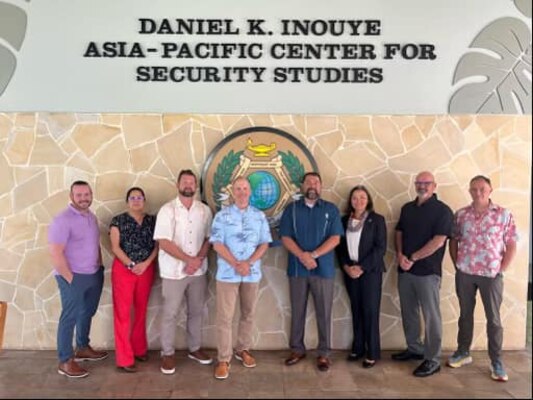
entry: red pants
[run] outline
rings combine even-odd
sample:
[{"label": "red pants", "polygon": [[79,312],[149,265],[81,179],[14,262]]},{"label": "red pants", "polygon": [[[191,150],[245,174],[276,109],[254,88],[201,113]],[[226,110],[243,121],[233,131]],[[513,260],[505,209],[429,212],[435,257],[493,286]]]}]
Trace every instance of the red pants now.
[{"label": "red pants", "polygon": [[150,265],[142,275],[138,276],[125,267],[121,261],[115,258],[112,267],[112,289],[114,312],[114,325],[116,360],[116,366],[129,366],[135,363],[134,356],[140,356],[146,354],[148,347],[146,335],[146,316],[149,297],[154,277],[155,262]]}]

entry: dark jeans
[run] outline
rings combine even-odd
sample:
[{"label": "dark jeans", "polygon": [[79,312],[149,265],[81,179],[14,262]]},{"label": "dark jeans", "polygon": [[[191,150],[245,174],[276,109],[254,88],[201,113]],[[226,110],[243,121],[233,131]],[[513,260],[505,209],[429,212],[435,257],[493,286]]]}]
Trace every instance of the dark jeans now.
[{"label": "dark jeans", "polygon": [[74,278],[70,284],[61,276],[57,274],[56,278],[60,292],[62,310],[58,325],[57,344],[58,360],[63,363],[67,361],[74,356],[73,343],[74,328],[76,328],[76,344],[78,348],[88,347],[89,343],[89,334],[91,325],[91,321],[97,310],[103,287],[103,266],[95,274],[82,274],[74,273]]}]

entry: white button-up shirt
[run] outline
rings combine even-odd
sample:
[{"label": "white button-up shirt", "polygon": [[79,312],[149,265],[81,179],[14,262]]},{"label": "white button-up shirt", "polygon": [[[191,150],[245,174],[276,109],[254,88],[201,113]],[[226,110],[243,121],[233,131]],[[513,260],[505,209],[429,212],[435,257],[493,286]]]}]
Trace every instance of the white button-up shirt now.
[{"label": "white button-up shirt", "polygon": [[[199,201],[194,200],[189,210],[184,206],[178,196],[177,198],[163,205],[158,213],[156,223],[154,234],[154,240],[166,239],[173,242],[186,254],[193,257],[197,255],[206,239],[210,236],[212,220],[212,213],[208,206]],[[160,248],[158,256],[159,268],[161,278],[180,280],[188,276],[184,271],[186,264],[185,262],[172,256]],[[207,270],[207,258],[204,258],[201,268],[200,267],[193,276],[205,274]]]}]

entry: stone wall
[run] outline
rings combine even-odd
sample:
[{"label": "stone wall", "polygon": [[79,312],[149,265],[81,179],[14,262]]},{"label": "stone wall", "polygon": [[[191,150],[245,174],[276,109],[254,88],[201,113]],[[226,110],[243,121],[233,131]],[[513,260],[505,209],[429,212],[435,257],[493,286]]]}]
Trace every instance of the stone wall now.
[{"label": "stone wall", "polygon": [[[67,114],[36,113],[32,114],[0,114],[0,270],[0,299],[9,302],[4,347],[16,349],[55,349],[57,323],[60,312],[60,302],[47,251],[47,228],[53,216],[67,205],[69,184],[76,179],[88,180],[94,188],[93,210],[99,218],[106,267],[110,266],[111,256],[107,228],[111,217],[124,209],[123,198],[128,187],[138,185],[146,189],[149,212],[156,212],[161,205],[176,195],[174,183],[179,169],[191,168],[200,174],[208,153],[226,136],[240,129],[252,126],[271,126],[288,132],[307,145],[317,162],[323,177],[323,196],[343,208],[349,189],[356,184],[366,184],[372,192],[377,211],[385,215],[389,236],[381,314],[382,345],[384,349],[403,348],[404,344],[396,285],[397,273],[394,266],[393,231],[402,204],[414,197],[413,180],[419,170],[429,170],[435,172],[438,195],[454,210],[469,203],[468,182],[472,176],[480,173],[490,176],[494,186],[493,200],[513,210],[521,238],[516,258],[506,276],[502,315],[505,327],[504,348],[522,348],[525,344],[530,200],[531,192],[531,116],[356,116],[252,115]],[[287,348],[290,314],[285,268],[287,253],[282,247],[268,250],[264,263],[264,276],[261,287],[254,347],[258,349]],[[447,255],[441,293],[441,304],[444,327],[444,348],[454,349],[457,330],[458,304],[454,291],[453,268]],[[338,273],[336,279],[332,347],[340,349],[349,348],[351,341],[349,304]],[[92,342],[96,347],[114,348],[109,268],[101,303],[92,327]],[[151,349],[159,348],[161,285],[157,279],[149,303],[148,328]],[[209,295],[205,317],[204,344],[215,348],[213,258],[211,253]],[[475,348],[486,348],[483,308],[478,301],[474,342]],[[312,349],[317,343],[313,306],[310,302],[306,342]],[[177,348],[185,348],[184,316],[182,312],[176,342]]]}]

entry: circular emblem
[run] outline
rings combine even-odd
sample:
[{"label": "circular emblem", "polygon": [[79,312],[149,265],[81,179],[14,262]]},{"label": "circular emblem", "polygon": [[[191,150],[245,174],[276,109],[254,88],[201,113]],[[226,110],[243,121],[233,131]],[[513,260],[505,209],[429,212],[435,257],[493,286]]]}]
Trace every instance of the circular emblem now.
[{"label": "circular emblem", "polygon": [[289,134],[281,130],[268,127],[252,127],[235,132],[224,139],[210,154],[204,167],[201,179],[202,199],[215,211],[232,203],[231,182],[236,178],[243,175],[250,182],[251,192],[250,204],[265,212],[271,226],[276,228],[284,208],[292,200],[299,197],[301,179],[306,172],[319,172],[316,163],[309,151],[303,144]]},{"label": "circular emblem", "polygon": [[262,210],[267,210],[276,204],[280,197],[280,185],[271,173],[264,171],[258,171],[248,175],[248,180],[251,185],[251,195],[250,202],[253,206]]}]

